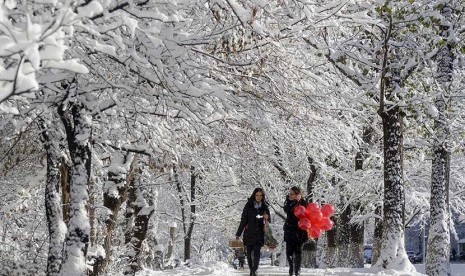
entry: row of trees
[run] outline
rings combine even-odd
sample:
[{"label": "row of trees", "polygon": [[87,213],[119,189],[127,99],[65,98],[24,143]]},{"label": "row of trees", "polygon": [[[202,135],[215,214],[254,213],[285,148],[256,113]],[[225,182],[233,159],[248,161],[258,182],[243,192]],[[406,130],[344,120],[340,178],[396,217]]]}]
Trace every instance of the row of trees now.
[{"label": "row of trees", "polygon": [[[123,269],[125,275],[132,275],[146,265],[157,269],[173,266],[176,253],[164,261],[165,245],[172,242],[167,229],[179,222],[184,260],[201,261],[220,259],[226,254],[225,239],[233,233],[244,200],[255,186],[264,186],[276,217],[284,217],[280,207],[289,184],[305,184],[311,201],[336,203],[338,207],[335,230],[327,234],[324,258],[318,261],[319,266],[363,266],[364,224],[374,220],[375,268],[415,270],[408,262],[404,245],[404,226],[428,219],[430,226],[426,267],[428,275],[451,275],[448,263],[451,214],[463,213],[462,171],[452,165],[462,158],[462,114],[461,13],[464,6],[458,1],[350,1],[207,1],[68,1],[0,1],[0,69],[1,163],[5,177],[1,184],[7,205],[0,210],[3,244],[0,256],[7,272],[40,271],[48,275],[96,275]],[[317,266],[317,243],[307,245],[307,266]],[[279,238],[281,222],[278,218],[273,231]],[[33,264],[21,261],[34,254]]]}]

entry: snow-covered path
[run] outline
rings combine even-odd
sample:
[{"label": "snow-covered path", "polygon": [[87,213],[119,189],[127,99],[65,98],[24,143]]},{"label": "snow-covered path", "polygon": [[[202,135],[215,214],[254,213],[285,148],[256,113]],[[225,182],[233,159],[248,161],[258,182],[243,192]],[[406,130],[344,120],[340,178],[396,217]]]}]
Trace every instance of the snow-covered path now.
[{"label": "snow-covered path", "polygon": [[[388,276],[409,276],[413,275],[417,276],[424,275],[419,273],[415,274],[395,271],[386,271],[380,272],[375,274],[370,272],[368,268],[360,269],[349,269],[345,268],[327,269],[311,269],[303,268],[301,272],[301,276],[324,276],[328,275],[335,276]],[[258,276],[288,276],[288,267],[280,267],[262,266],[258,272]],[[237,274],[243,276],[248,276],[250,271],[246,270],[243,272]]]},{"label": "snow-covered path", "polygon": [[[178,268],[172,270],[156,271],[145,270],[137,273],[137,276],[205,276],[209,275],[214,276],[249,276],[249,269],[240,270],[236,270],[224,262],[215,262],[206,265],[198,266]],[[301,276],[417,276],[424,275],[424,264],[415,264],[418,273],[408,273],[391,270],[383,271],[376,273],[372,272],[369,268],[357,269],[338,268],[336,269],[302,269]],[[258,271],[258,276],[288,276],[288,267],[278,267],[266,265],[261,265]],[[452,276],[465,276],[465,264],[451,264]]]}]

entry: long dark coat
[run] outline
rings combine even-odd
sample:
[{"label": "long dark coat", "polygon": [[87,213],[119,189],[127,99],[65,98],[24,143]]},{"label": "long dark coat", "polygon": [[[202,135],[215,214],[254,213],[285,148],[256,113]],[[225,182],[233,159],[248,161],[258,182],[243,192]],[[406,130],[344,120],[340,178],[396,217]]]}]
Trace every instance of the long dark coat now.
[{"label": "long dark coat", "polygon": [[303,243],[308,240],[308,236],[307,232],[303,230],[298,227],[298,218],[294,214],[294,208],[299,205],[306,207],[309,203],[303,198],[299,201],[291,201],[287,195],[283,208],[287,215],[286,220],[284,226],[284,241],[286,242],[299,243]]},{"label": "long dark coat", "polygon": [[[253,245],[257,244],[263,247],[264,243],[264,230],[265,226],[263,217],[262,217],[265,213],[269,216],[268,222],[271,222],[270,212],[267,204],[263,202],[261,207],[257,209],[254,206],[254,200],[249,200],[246,204],[242,212],[241,221],[236,234],[236,237],[240,237],[243,231],[243,239],[244,245]],[[261,216],[258,219],[257,216]]]}]

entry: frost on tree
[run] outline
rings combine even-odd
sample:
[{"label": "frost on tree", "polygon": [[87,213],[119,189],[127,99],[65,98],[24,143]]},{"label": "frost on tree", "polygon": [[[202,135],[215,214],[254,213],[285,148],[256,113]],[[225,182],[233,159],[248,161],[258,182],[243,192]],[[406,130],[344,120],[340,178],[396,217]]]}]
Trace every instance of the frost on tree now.
[{"label": "frost on tree", "polygon": [[67,43],[73,36],[73,25],[79,21],[69,5],[58,3],[58,1],[35,1],[30,6],[29,1],[2,1],[0,9],[0,110],[17,113],[16,107],[7,107],[5,101],[18,96],[32,98],[34,94],[40,87],[41,82],[39,78],[41,73],[52,71],[56,72],[65,71],[80,73],[87,73],[88,69],[75,59],[66,57],[65,52],[68,47]]},{"label": "frost on tree", "polygon": [[40,125],[42,133],[42,141],[46,152],[47,158],[46,183],[45,188],[45,205],[49,238],[49,248],[47,262],[47,275],[51,276],[59,274],[62,263],[63,245],[66,232],[66,227],[62,217],[62,208],[60,192],[60,175],[59,164],[61,157],[61,153],[60,145],[62,138],[56,126],[56,121],[52,121],[57,116],[51,116],[52,118],[48,123],[42,118]]},{"label": "frost on tree", "polygon": [[398,49],[390,49],[389,47],[396,48],[387,44],[384,46],[385,56],[385,66],[381,75],[381,84],[380,107],[379,114],[382,118],[383,130],[384,172],[383,229],[380,255],[374,267],[389,269],[400,269],[404,271],[415,271],[415,269],[406,256],[404,241],[404,221],[405,195],[403,175],[403,112],[401,108],[396,102],[402,98],[403,77],[398,64],[400,57],[398,53]]},{"label": "frost on tree", "polygon": [[89,197],[88,192],[88,185],[91,172],[91,165],[92,147],[90,143],[92,135],[92,117],[89,110],[88,105],[90,101],[89,95],[79,95],[77,89],[77,80],[75,78],[63,87],[74,94],[70,98],[72,101],[64,103],[58,107],[58,111],[65,126],[67,141],[72,163],[72,169],[70,177],[70,191],[68,231],[65,242],[63,263],[60,274],[75,276],[84,275],[86,270],[86,259],[89,242],[90,232],[90,222],[87,209]]},{"label": "frost on tree", "polygon": [[435,136],[433,138],[433,153],[431,178],[430,223],[425,270],[428,275],[436,276],[443,275],[451,275],[451,270],[449,261],[450,243],[450,229],[449,190],[450,150],[447,143],[450,132],[450,127],[448,117],[448,112],[450,101],[450,87],[452,80],[454,56],[452,50],[453,25],[452,27],[453,9],[452,2],[445,2],[441,7],[440,11],[442,18],[440,26],[440,38],[444,43],[438,46],[436,77],[439,91],[435,101],[435,105],[438,111],[434,123]]}]

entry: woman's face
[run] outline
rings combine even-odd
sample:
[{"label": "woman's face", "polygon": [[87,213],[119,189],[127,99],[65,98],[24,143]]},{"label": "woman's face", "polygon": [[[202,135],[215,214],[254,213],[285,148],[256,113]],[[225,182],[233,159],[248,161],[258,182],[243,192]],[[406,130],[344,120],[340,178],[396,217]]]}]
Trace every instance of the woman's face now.
[{"label": "woman's face", "polygon": [[301,194],[297,194],[295,191],[291,190],[289,190],[289,199],[292,200],[300,200],[301,198]]},{"label": "woman's face", "polygon": [[261,192],[257,192],[255,195],[255,200],[257,203],[262,201],[263,197],[263,193]]}]

